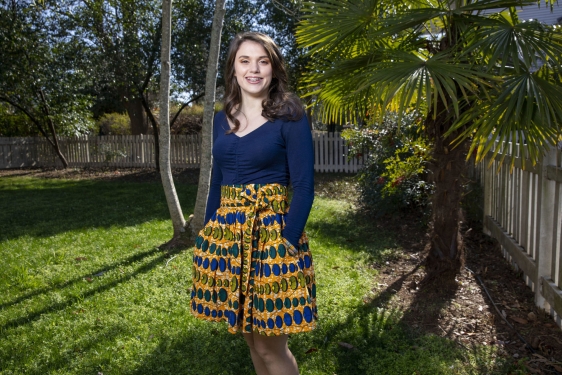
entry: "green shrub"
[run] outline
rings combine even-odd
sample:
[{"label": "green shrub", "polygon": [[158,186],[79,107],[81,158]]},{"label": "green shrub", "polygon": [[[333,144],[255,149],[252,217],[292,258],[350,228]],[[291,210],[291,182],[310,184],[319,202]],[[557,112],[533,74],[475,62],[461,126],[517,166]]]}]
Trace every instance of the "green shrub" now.
[{"label": "green shrub", "polygon": [[350,155],[354,157],[365,156],[365,166],[358,174],[360,190],[360,200],[363,207],[380,215],[404,210],[417,209],[423,210],[428,203],[427,199],[433,188],[432,184],[426,182],[426,165],[430,155],[430,147],[420,132],[419,116],[414,112],[403,115],[399,126],[398,115],[394,113],[387,114],[382,122],[374,122],[359,128],[346,129],[342,134],[350,146]]},{"label": "green shrub", "polygon": [[113,113],[106,113],[100,117],[97,123],[99,130],[99,134],[104,135],[131,135],[131,129],[129,116],[127,114]]},{"label": "green shrub", "polygon": [[[176,120],[173,124],[171,128],[171,134],[194,134],[199,133],[202,127],[203,115],[203,105],[195,104],[187,107],[182,110]],[[176,116],[177,112],[181,107],[179,106],[171,109],[170,122]]]},{"label": "green shrub", "polygon": [[[178,117],[172,125],[171,130],[171,134],[195,134],[200,132],[202,128],[204,106],[201,104],[193,104],[188,106],[181,111]],[[174,119],[181,106],[177,105],[172,107],[170,113],[170,122]],[[223,106],[221,102],[215,102],[215,113],[221,110]]]},{"label": "green shrub", "polygon": [[36,136],[40,135],[39,131],[36,126],[23,112],[17,110],[8,104],[6,103],[0,103],[0,137],[19,137]]}]

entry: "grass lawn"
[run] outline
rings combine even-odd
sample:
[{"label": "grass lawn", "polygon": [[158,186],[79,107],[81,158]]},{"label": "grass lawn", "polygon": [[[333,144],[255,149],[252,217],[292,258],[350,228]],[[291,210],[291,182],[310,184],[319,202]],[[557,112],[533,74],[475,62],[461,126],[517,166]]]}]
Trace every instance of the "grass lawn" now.
[{"label": "grass lawn", "polygon": [[[14,176],[0,178],[0,370],[0,374],[149,374],[238,375],[253,374],[250,357],[242,337],[228,334],[225,326],[195,320],[189,312],[189,290],[191,286],[191,249],[170,253],[161,252],[157,247],[171,238],[171,224],[160,183],[101,180],[74,180],[44,179]],[[432,335],[418,335],[400,322],[402,312],[386,309],[373,291],[377,273],[372,265],[400,253],[391,233],[374,232],[366,220],[358,220],[348,202],[317,196],[307,227],[317,271],[319,314],[319,328],[311,333],[291,337],[289,343],[303,374],[353,375],[364,374],[507,374],[510,370],[496,358],[490,347],[464,348],[452,341]],[[192,211],[196,190],[194,185],[176,184],[185,215]]]}]

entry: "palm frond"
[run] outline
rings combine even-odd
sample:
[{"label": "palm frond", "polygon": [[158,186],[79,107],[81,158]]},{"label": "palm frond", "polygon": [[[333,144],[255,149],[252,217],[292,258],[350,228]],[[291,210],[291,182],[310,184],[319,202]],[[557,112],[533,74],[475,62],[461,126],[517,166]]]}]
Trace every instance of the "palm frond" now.
[{"label": "palm frond", "polygon": [[[508,142],[514,139],[518,135],[522,135],[528,146],[529,157],[536,161],[545,149],[555,144],[562,131],[562,103],[559,99],[562,94],[562,87],[558,85],[543,79],[537,74],[527,73],[507,78],[497,90],[498,95],[494,101],[466,112],[453,127],[450,132],[466,127],[465,131],[457,138],[455,143],[472,136],[473,140],[470,151],[477,149],[477,161],[479,161],[489,152],[493,145],[487,140],[492,134],[492,140]],[[496,149],[496,153],[501,151]]]},{"label": "palm frond", "polygon": [[514,25],[507,19],[503,17],[492,18],[488,17],[473,17],[474,26],[471,33],[467,37],[467,45],[461,57],[485,58],[487,71],[500,68],[498,74],[503,75],[506,69],[512,67],[518,72],[523,68],[527,70],[536,69],[545,61],[550,60],[560,61],[562,54],[562,35],[560,31],[536,22],[527,22]]}]

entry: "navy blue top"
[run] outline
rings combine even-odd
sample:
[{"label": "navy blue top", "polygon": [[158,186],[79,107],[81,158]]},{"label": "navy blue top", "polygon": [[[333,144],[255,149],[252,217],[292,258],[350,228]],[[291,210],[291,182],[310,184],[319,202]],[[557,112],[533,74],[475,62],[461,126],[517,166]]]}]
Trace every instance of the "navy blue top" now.
[{"label": "navy blue top", "polygon": [[206,210],[205,223],[211,218],[220,205],[220,185],[257,184],[276,183],[287,186],[291,183],[294,191],[290,210],[285,217],[285,226],[281,235],[292,244],[297,245],[303,231],[311,209],[314,197],[314,158],[311,132],[306,115],[297,121],[278,119],[266,123],[241,138],[234,133],[225,134],[230,129],[225,114],[222,110],[215,115],[213,133],[213,164],[211,185]]}]

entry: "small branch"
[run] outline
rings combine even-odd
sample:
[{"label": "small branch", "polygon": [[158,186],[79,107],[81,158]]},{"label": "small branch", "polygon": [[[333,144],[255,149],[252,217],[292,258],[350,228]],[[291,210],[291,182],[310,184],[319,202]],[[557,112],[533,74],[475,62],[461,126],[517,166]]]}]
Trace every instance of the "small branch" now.
[{"label": "small branch", "polygon": [[49,127],[51,131],[53,137],[53,141],[55,146],[55,150],[65,169],[68,167],[68,163],[66,159],[62,153],[60,149],[54,124],[51,118],[49,109],[44,93],[42,89],[39,90],[40,97],[42,101],[44,110],[48,121]]},{"label": "small branch", "polygon": [[200,94],[191,99],[187,102],[182,105],[180,109],[179,109],[170,123],[170,127],[171,129],[173,125],[179,116],[179,115],[183,109],[191,103],[199,99],[205,95],[204,91],[203,93]]},{"label": "small branch", "polygon": [[37,127],[41,133],[54,148],[54,146],[53,142],[50,139],[40,123],[28,110],[18,104],[14,101],[6,97],[2,96],[0,96],[0,101],[3,101],[8,103],[23,112]]},{"label": "small branch", "polygon": [[166,268],[168,266],[169,262],[176,258],[177,256],[178,255],[171,257],[166,263]]},{"label": "small branch", "polygon": [[[520,340],[520,341],[524,343],[526,348],[530,350],[534,355],[536,352],[532,347],[525,339],[517,330],[507,319],[501,312],[494,301],[479,275],[474,272],[467,267],[464,268],[474,275],[479,283],[481,285],[496,311],[502,318],[505,322],[516,334]],[[557,375],[562,375],[554,368],[551,370]]]},{"label": "small branch", "polygon": [[472,273],[475,277],[484,290],[490,301],[498,314],[505,322],[516,334],[518,337],[534,355],[535,351],[529,343],[525,339],[517,330],[507,319],[501,312],[491,296],[489,292],[479,275],[474,272],[467,267],[464,268]]},{"label": "small branch", "polygon": [[273,5],[278,9],[285,13],[286,14],[290,15],[292,17],[297,18],[298,13],[298,9],[296,10],[291,10],[287,7],[282,4],[281,3],[280,1],[276,0],[272,0]]}]

